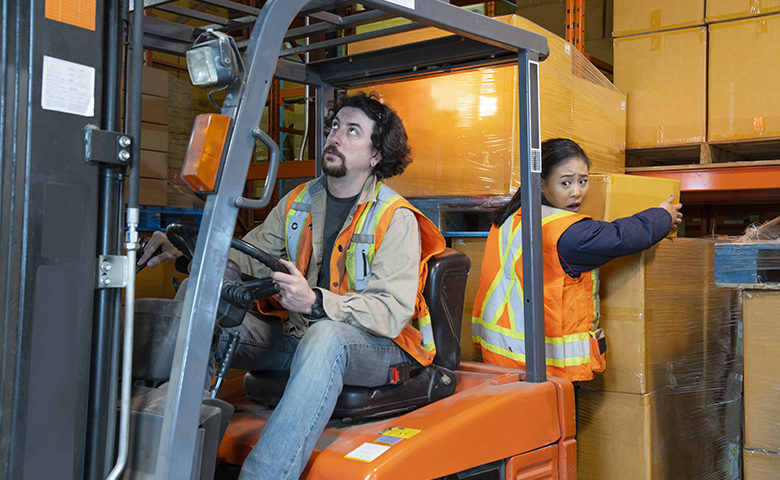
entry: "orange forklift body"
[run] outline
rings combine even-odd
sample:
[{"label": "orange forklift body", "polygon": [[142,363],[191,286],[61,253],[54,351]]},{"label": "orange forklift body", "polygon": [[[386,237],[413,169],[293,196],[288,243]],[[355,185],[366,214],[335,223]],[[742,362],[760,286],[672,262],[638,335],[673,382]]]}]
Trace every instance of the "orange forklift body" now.
[{"label": "orange forklift body", "polygon": [[[504,459],[507,479],[576,479],[576,457],[574,400],[572,383],[553,377],[542,383],[525,382],[523,370],[464,361],[457,372],[458,385],[455,393],[451,396],[400,416],[356,425],[331,423],[323,432],[301,478],[324,480],[363,479],[433,479]],[[249,406],[239,382],[232,392],[225,385],[224,396],[240,410],[243,403],[248,408],[235,414],[221,443],[218,457],[221,462],[240,465],[257,441],[271,411],[253,404]],[[400,436],[391,432],[390,446],[382,434],[395,427]],[[365,450],[374,451],[361,460],[356,459]]]}]

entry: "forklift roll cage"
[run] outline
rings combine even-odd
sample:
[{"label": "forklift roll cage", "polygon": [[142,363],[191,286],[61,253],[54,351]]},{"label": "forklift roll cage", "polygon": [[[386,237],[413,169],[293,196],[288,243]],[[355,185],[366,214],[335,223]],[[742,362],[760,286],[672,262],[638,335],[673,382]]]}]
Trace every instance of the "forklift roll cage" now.
[{"label": "forklift roll cage", "polygon": [[[523,210],[522,237],[524,265],[524,317],[526,337],[527,381],[542,382],[546,380],[542,299],[540,181],[541,164],[539,114],[538,61],[545,59],[549,52],[545,37],[437,0],[365,0],[359,3],[389,17],[407,18],[413,22],[412,27],[431,26],[454,33],[446,37],[364,53],[325,59],[304,64],[280,58],[280,51],[286,38],[303,36],[323,28],[320,23],[291,30],[287,29],[298,15],[330,19],[338,29],[341,18],[326,11],[350,2],[290,0],[267,1],[258,14],[245,52],[246,76],[228,88],[222,113],[234,119],[216,192],[207,198],[191,270],[190,282],[184,302],[157,462],[158,478],[190,478],[203,379],[206,372],[220,285],[247,173],[255,144],[253,132],[260,123],[273,77],[314,86],[317,129],[315,135],[316,169],[319,173],[324,139],[322,125],[328,99],[332,101],[336,89],[347,89],[476,67],[518,64],[519,136]],[[312,43],[305,47],[281,52],[286,55],[325,46]],[[358,35],[338,39],[339,44],[367,37]],[[396,28],[370,34],[374,37],[400,30]],[[265,189],[274,188],[275,178],[267,178]]]}]

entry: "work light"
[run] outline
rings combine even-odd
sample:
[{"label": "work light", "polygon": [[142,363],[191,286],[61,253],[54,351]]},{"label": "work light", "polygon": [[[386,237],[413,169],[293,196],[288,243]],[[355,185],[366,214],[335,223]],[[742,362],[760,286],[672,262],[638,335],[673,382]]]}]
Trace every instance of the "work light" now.
[{"label": "work light", "polygon": [[243,64],[233,37],[209,28],[196,39],[191,49],[187,51],[186,56],[188,70],[192,84],[199,87],[223,87],[231,84],[243,74]]}]

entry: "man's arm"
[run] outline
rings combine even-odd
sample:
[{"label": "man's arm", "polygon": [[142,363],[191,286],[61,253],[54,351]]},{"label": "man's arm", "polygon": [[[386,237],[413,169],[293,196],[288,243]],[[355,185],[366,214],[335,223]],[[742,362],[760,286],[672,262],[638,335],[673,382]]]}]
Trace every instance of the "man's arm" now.
[{"label": "man's arm", "polygon": [[[254,228],[243,237],[245,241],[276,258],[286,258],[285,241],[285,224],[287,197],[285,196],[269,213],[263,223]],[[230,248],[229,259],[237,263],[242,272],[258,278],[267,277],[270,273],[270,269],[256,260],[243,253]]]},{"label": "man's arm", "polygon": [[[419,265],[421,253],[419,226],[413,213],[407,209],[396,210],[371,267],[371,275],[365,291],[340,295],[321,288],[323,306],[327,317],[333,320],[353,324],[379,336],[395,338],[409,322],[414,312],[417,294]],[[304,285],[300,273],[282,274],[276,272],[271,274],[282,290],[281,305],[290,310],[308,314],[315,299],[313,290]]]}]

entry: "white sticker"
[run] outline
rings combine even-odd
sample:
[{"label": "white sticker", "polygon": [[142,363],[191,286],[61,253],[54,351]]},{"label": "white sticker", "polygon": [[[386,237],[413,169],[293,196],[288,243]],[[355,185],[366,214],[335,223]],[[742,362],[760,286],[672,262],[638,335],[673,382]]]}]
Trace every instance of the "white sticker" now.
[{"label": "white sticker", "polygon": [[90,117],[94,116],[95,68],[47,56],[43,56],[41,105],[43,109]]},{"label": "white sticker", "polygon": [[385,0],[389,3],[391,3],[404,7],[414,10],[415,8],[415,0]]},{"label": "white sticker", "polygon": [[564,45],[564,49],[566,54],[569,55],[571,54],[571,46],[569,43],[565,43]]},{"label": "white sticker", "polygon": [[366,462],[372,462],[391,447],[387,445],[379,445],[372,443],[365,443],[347,454],[345,458]]},{"label": "white sticker", "polygon": [[625,110],[626,106],[626,102],[624,101],[622,101],[621,104],[621,110]]}]

